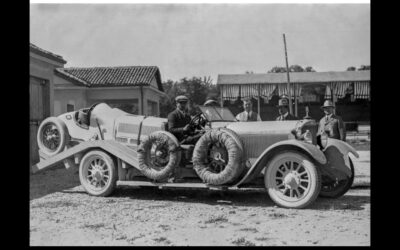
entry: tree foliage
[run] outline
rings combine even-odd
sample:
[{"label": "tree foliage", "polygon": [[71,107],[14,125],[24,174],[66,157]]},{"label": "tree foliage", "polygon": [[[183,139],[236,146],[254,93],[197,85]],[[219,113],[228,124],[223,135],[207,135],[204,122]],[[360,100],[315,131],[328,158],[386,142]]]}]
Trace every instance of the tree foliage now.
[{"label": "tree foliage", "polygon": [[[357,71],[368,70],[370,70],[370,65],[361,65],[358,69],[357,67]],[[356,71],[356,67],[352,66],[351,66],[347,68],[347,71]]]},{"label": "tree foliage", "polygon": [[[289,72],[315,72],[315,70],[311,67],[313,66],[308,66],[304,68],[302,66],[298,65],[291,65],[289,68]],[[285,73],[286,71],[286,67],[283,67],[275,66],[269,70],[268,73]]]},{"label": "tree foliage", "polygon": [[168,113],[169,113],[175,109],[175,97],[179,95],[186,95],[189,99],[189,112],[192,114],[196,113],[197,107],[198,105],[202,105],[208,98],[213,98],[218,101],[219,95],[219,90],[216,85],[212,83],[211,77],[196,77],[188,78],[184,77],[179,81],[175,82],[171,80],[162,83],[164,88],[165,96],[161,98],[160,107],[160,117],[167,117]]}]

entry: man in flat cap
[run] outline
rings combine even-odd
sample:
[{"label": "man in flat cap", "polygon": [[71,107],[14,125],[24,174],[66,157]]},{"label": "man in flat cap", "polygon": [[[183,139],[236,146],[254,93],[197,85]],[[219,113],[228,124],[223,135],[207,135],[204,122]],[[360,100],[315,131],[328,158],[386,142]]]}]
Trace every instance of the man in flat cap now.
[{"label": "man in flat cap", "polygon": [[191,116],[188,113],[187,105],[188,101],[188,97],[181,95],[175,98],[177,109],[168,114],[168,131],[175,135],[179,142],[186,144],[195,144],[201,135],[196,134],[194,130],[189,124],[191,120]]},{"label": "man in flat cap", "polygon": [[244,111],[240,113],[236,116],[236,120],[241,121],[249,122],[250,121],[261,121],[261,119],[257,112],[252,111],[252,104],[251,99],[244,99],[243,102]]},{"label": "man in flat cap", "polygon": [[340,116],[333,114],[335,108],[332,101],[330,100],[325,100],[324,104],[321,107],[325,115],[320,121],[319,124],[318,134],[322,134],[324,131],[328,136],[328,137],[345,141],[346,139],[345,140],[346,135],[345,128],[342,118]]},{"label": "man in flat cap", "polygon": [[295,120],[298,120],[298,118],[294,116],[289,113],[289,103],[287,98],[281,98],[278,102],[278,106],[277,104],[278,110],[280,115],[276,118],[276,121]]}]

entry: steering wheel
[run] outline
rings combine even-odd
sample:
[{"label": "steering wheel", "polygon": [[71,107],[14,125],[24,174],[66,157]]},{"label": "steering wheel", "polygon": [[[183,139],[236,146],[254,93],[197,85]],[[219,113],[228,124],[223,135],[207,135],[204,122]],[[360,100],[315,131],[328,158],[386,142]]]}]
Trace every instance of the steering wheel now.
[{"label": "steering wheel", "polygon": [[189,123],[189,126],[192,128],[202,129],[202,127],[206,124],[207,120],[206,119],[201,112],[200,112],[193,117]]}]

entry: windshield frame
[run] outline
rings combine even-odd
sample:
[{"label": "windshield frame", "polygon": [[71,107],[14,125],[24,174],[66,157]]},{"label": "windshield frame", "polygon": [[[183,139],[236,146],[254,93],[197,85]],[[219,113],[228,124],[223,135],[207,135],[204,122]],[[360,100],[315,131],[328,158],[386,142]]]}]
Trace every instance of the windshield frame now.
[{"label": "windshield frame", "polygon": [[[224,107],[206,106],[199,106],[200,109],[203,114],[209,122],[233,122],[237,121],[235,117],[231,111],[228,108]],[[205,109],[209,109],[214,110],[214,112],[218,115],[220,119],[219,120],[213,119],[214,120],[209,120],[209,118],[207,114],[202,110]],[[218,112],[217,108],[219,109],[223,109],[229,112],[233,118],[231,119],[233,120],[224,119],[220,113]]]}]

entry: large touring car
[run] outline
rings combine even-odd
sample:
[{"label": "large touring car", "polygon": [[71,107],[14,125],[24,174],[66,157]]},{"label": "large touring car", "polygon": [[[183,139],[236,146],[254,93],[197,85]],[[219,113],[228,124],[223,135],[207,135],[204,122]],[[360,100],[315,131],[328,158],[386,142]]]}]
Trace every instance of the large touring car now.
[{"label": "large touring car", "polygon": [[110,107],[103,102],[84,109],[48,118],[42,122],[39,128],[37,139],[41,161],[33,166],[34,173],[62,163],[67,167],[78,166],[80,182],[89,194],[97,196],[108,196],[119,185],[172,187],[211,188],[222,189],[265,188],[273,201],[280,206],[291,208],[303,208],[309,205],[319,196],[335,198],[340,197],[351,187],[354,177],[354,167],[348,153],[358,157],[357,152],[349,145],[342,141],[328,138],[325,134],[317,135],[318,124],[313,120],[285,121],[237,122],[228,108],[200,106],[201,112],[192,118],[190,123],[193,128],[200,130],[203,134],[194,146],[180,141],[168,130],[168,121],[164,118],[129,114],[119,109]]}]

